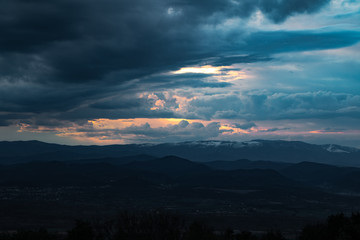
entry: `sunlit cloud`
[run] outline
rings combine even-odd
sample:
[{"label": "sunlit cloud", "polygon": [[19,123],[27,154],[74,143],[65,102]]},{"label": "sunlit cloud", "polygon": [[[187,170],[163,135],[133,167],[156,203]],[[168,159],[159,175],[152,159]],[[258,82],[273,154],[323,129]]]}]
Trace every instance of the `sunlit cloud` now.
[{"label": "sunlit cloud", "polygon": [[190,73],[199,74],[206,74],[210,76],[211,76],[218,81],[223,81],[228,82],[235,81],[241,79],[246,79],[251,77],[249,74],[244,71],[240,69],[238,65],[224,66],[220,66],[204,65],[206,66],[201,66],[183,67],[176,71],[170,72],[170,74],[186,74]]},{"label": "sunlit cloud", "polygon": [[179,69],[179,70],[171,72],[171,73],[176,74],[194,73],[209,74],[220,74],[222,69],[231,68],[222,66],[216,67],[209,65],[204,65],[206,66],[190,67],[184,67]]},{"label": "sunlit cloud", "polygon": [[322,130],[317,130],[309,131],[309,133],[314,134],[344,134],[344,131],[331,130],[327,130],[321,129]]}]

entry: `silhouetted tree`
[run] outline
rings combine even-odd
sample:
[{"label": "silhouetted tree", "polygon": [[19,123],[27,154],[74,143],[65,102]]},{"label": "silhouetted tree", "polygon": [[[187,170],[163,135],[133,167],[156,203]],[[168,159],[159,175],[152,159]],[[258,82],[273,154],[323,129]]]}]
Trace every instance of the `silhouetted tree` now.
[{"label": "silhouetted tree", "polygon": [[56,240],[61,239],[59,235],[50,233],[46,230],[42,229],[40,230],[35,230],[37,231],[29,230],[20,230],[14,233],[10,234],[2,234],[0,237],[1,240]]},{"label": "silhouetted tree", "polygon": [[321,240],[360,240],[360,213],[350,215],[352,216],[347,217],[343,214],[330,215],[325,223],[305,226],[302,231],[299,237],[299,240],[314,240],[312,239]]},{"label": "silhouetted tree", "polygon": [[7,233],[0,233],[0,240],[11,240],[11,234]]},{"label": "silhouetted tree", "polygon": [[216,236],[211,228],[201,223],[197,222],[193,222],[189,227],[188,230],[185,235],[185,240],[211,240],[216,239]]},{"label": "silhouetted tree", "polygon": [[308,225],[304,227],[300,235],[299,240],[306,240],[319,239],[317,240],[327,239],[327,229],[325,225],[323,224],[317,224],[313,225]]},{"label": "silhouetted tree", "polygon": [[90,222],[86,221],[77,220],[76,222],[76,226],[68,232],[67,240],[93,240],[95,237],[94,231],[92,226]]},{"label": "silhouetted tree", "polygon": [[177,216],[168,214],[162,212],[154,211],[154,212],[131,214],[127,212],[120,213],[118,217],[116,218],[114,240],[131,240],[135,239],[142,240],[168,240],[166,239],[180,240],[184,231],[184,221]]},{"label": "silhouetted tree", "polygon": [[235,239],[238,240],[256,240],[258,239],[257,236],[256,236],[250,232],[248,231],[243,231],[240,233],[236,234]]},{"label": "silhouetted tree", "polygon": [[234,236],[234,232],[231,228],[227,228],[229,229],[225,229],[227,230],[222,234],[221,239],[224,240],[233,240],[235,235]]},{"label": "silhouetted tree", "polygon": [[262,240],[285,240],[285,239],[281,232],[279,231],[275,231],[271,230],[273,231],[269,231],[260,238]]}]

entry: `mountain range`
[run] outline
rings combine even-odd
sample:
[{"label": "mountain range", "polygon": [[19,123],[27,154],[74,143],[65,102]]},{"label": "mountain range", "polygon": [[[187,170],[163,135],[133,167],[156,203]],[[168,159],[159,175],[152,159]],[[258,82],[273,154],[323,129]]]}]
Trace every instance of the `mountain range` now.
[{"label": "mountain range", "polygon": [[242,159],[280,162],[285,163],[297,163],[305,161],[343,166],[355,166],[360,167],[360,149],[348,147],[333,144],[319,145],[296,141],[288,141],[254,140],[245,142],[225,141],[199,141],[175,143],[149,144],[138,144],[95,146],[72,146],[53,144],[36,141],[28,141],[0,142],[0,164],[7,164],[34,161],[58,161],[102,159],[108,158],[108,161],[129,162],[129,157],[142,155],[145,159],[162,157],[173,155],[191,160],[197,162],[206,162],[219,160],[224,161],[232,161]]}]

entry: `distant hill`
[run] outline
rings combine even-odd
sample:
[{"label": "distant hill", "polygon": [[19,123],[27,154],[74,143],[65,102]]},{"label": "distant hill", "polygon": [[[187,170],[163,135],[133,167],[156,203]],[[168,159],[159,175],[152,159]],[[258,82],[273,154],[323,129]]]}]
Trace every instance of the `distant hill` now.
[{"label": "distant hill", "polygon": [[116,165],[102,162],[94,163],[82,163],[51,161],[40,161],[9,165],[4,166],[0,166],[0,186],[16,186],[20,187],[33,186],[115,186],[125,186],[124,182],[131,188],[134,183],[135,185],[141,182],[146,186],[155,185],[159,186],[163,184],[182,185],[189,187],[211,187],[227,189],[232,188],[249,188],[258,187],[265,188],[277,186],[290,186],[296,183],[273,170],[256,169],[223,171],[218,170],[214,170],[203,164],[174,156],[167,156],[162,158],[140,161],[134,161],[126,164]]},{"label": "distant hill", "polygon": [[210,168],[202,164],[190,161],[186,159],[181,158],[174,156],[167,156],[162,158],[145,161],[135,161],[122,166],[125,168],[135,170],[148,171],[166,174],[170,176],[176,177],[181,176],[185,176],[202,174],[210,172],[211,170]]},{"label": "distant hill", "polygon": [[85,164],[51,161],[41,161],[39,162],[31,162],[4,166],[0,166],[0,186],[15,186],[20,187],[33,186],[38,186],[42,187],[47,186],[88,186],[92,187],[105,186],[122,186],[127,182],[127,187],[131,188],[132,186],[131,182],[137,183],[141,182],[146,183],[144,187],[150,184],[167,183],[170,181],[170,177],[164,174],[140,170],[134,170],[106,163],[83,163]]},{"label": "distant hill", "polygon": [[296,182],[288,178],[273,170],[267,169],[248,169],[246,170],[217,171],[208,172],[210,173],[194,175],[185,180],[188,184],[192,184],[196,186],[203,187],[210,187],[226,189],[254,189],[252,188],[258,189],[280,187],[299,186]]},{"label": "distant hill", "polygon": [[214,169],[223,170],[227,170],[246,169],[267,169],[280,170],[292,165],[291,163],[278,162],[266,161],[253,161],[245,159],[239,159],[241,160],[231,161],[217,161],[205,162],[206,165]]},{"label": "distant hill", "polygon": [[301,162],[303,163],[294,164],[281,170],[280,172],[281,174],[297,181],[323,188],[323,189],[334,190],[340,192],[360,192],[360,168],[348,167],[338,167],[329,165],[310,162]]},{"label": "distant hill", "polygon": [[[205,162],[221,160],[232,161],[241,159],[296,163],[305,161],[336,165],[349,166],[360,166],[360,149],[347,147],[336,145],[318,145],[295,141],[283,141],[255,140],[246,142],[224,141],[200,141],[176,143],[150,144],[106,145],[108,146],[71,146],[51,144],[35,141],[5,142],[0,142],[0,164],[7,164],[34,161],[61,161],[110,158],[118,158],[130,157],[138,155],[145,155],[157,157],[162,157],[172,155],[198,162]],[[261,165],[259,161],[257,164]]]},{"label": "distant hill", "polygon": [[37,161],[10,165],[0,166],[0,186],[27,187],[46,187],[75,186],[102,187],[106,186],[111,187],[118,187],[130,189],[142,187],[147,189],[160,188],[164,185],[181,186],[187,191],[193,188],[240,189],[271,189],[275,187],[289,188],[300,185],[295,181],[282,175],[275,170],[265,169],[229,170],[214,170],[204,164],[190,161],[185,159],[174,156],[166,156],[166,157],[148,160],[138,161],[117,165],[104,162],[98,162],[94,163],[90,162],[81,163],[52,161]]},{"label": "distant hill", "polygon": [[[49,217],[48,209],[55,211],[57,215],[63,213],[65,206],[69,214],[92,211],[113,213],[120,209],[164,209],[192,214],[200,214],[204,217],[216,215],[223,216],[245,216],[255,214],[256,221],[267,215],[266,222],[271,221],[276,213],[282,220],[284,215],[297,217],[297,214],[308,214],[312,220],[314,212],[323,213],[329,211],[348,211],[360,208],[360,168],[348,167],[339,167],[323,164],[306,162],[298,163],[285,163],[242,160],[223,163],[228,169],[233,162],[235,167],[243,167],[247,169],[234,169],[220,170],[206,165],[215,163],[199,163],[175,156],[153,158],[146,155],[137,155],[137,157],[121,158],[101,158],[67,161],[34,161],[16,164],[0,165],[0,199],[2,212],[12,209],[7,215],[13,217],[18,208],[28,216],[36,216],[39,212]],[[22,215],[16,215],[17,222]],[[215,162],[217,166],[221,166],[220,162]]]},{"label": "distant hill", "polygon": [[146,186],[159,186],[165,184],[224,189],[270,189],[276,187],[290,189],[294,187],[304,187],[317,188],[325,191],[349,193],[360,193],[360,168],[352,167],[339,167],[331,165],[309,162],[293,163],[284,163],[265,161],[251,161],[247,160],[229,161],[218,161],[203,163],[195,162],[175,156],[168,156],[160,158],[156,158],[146,155],[137,155],[137,157],[127,157],[116,159],[110,158],[67,161],[36,161],[0,166],[0,186],[121,186],[126,186],[130,188],[134,185],[142,183]]},{"label": "distant hill", "polygon": [[122,157],[117,157],[119,158],[113,157],[94,158],[84,159],[79,159],[70,161],[70,162],[75,163],[83,163],[81,164],[90,163],[99,163],[99,162],[103,163],[107,163],[117,165],[122,165],[127,164],[133,162],[149,161],[150,160],[156,159],[156,157],[144,154],[140,154],[138,155],[134,155]]}]

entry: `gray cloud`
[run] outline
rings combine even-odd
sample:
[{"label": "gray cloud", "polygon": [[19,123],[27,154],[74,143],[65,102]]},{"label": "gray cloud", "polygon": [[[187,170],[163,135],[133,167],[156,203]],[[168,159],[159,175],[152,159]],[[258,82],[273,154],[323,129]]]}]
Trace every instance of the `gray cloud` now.
[{"label": "gray cloud", "polygon": [[216,122],[212,122],[205,126],[200,123],[189,123],[186,121],[182,121],[176,125],[170,125],[166,127],[152,128],[148,123],[141,126],[134,126],[128,127],[119,131],[120,135],[125,134],[134,134],[141,137],[142,135],[146,139],[155,139],[155,141],[166,142],[170,142],[186,140],[196,140],[214,138],[220,135],[225,130],[220,130],[220,124]]},{"label": "gray cloud", "polygon": [[251,122],[248,122],[246,123],[241,124],[237,123],[232,124],[232,127],[241,129],[246,130],[253,128],[251,127],[256,127],[257,125],[255,123]]},{"label": "gray cloud", "polygon": [[276,22],[280,22],[285,20],[289,15],[293,15],[299,13],[310,13],[315,12],[329,2],[331,0],[292,0],[288,1],[266,0],[262,0],[259,8],[271,19]]},{"label": "gray cloud", "polygon": [[253,120],[284,119],[320,118],[321,119],[335,117],[347,117],[360,118],[360,96],[351,94],[317,91],[319,92],[289,93],[269,93],[265,94],[247,93],[240,96],[232,95],[220,96],[208,98],[196,99],[190,102],[188,109],[190,114],[196,114],[197,118],[210,119],[233,118]]},{"label": "gray cloud", "polygon": [[348,129],[340,128],[332,128],[328,127],[323,129],[318,130],[319,132],[326,133],[334,133],[346,131]]},{"label": "gray cloud", "polygon": [[290,130],[290,128],[272,128],[268,129],[262,130],[257,130],[260,132],[274,132],[286,130]]},{"label": "gray cloud", "polygon": [[199,73],[185,73],[183,74],[179,74],[175,75],[173,74],[169,74],[153,75],[145,78],[143,84],[149,84],[149,87],[154,88],[158,90],[165,89],[179,88],[183,87],[198,88],[223,88],[232,86],[232,84],[227,82],[219,82],[215,79],[214,79],[212,75]]},{"label": "gray cloud", "polygon": [[176,124],[163,127],[151,127],[149,123],[146,123],[142,125],[135,125],[120,129],[95,129],[91,124],[87,123],[76,128],[75,133],[82,133],[86,137],[98,137],[104,140],[114,140],[119,139],[131,142],[174,142],[192,140],[198,140],[218,137],[222,132],[230,130],[220,130],[220,124],[216,122],[211,122],[205,126],[201,123],[198,122],[190,123],[184,120]]},{"label": "gray cloud", "polygon": [[272,58],[268,56],[261,55],[255,54],[250,54],[252,55],[234,56],[226,56],[213,58],[206,61],[205,59],[204,64],[210,64],[214,66],[226,66],[238,63],[251,63],[255,62],[268,61],[272,60]]}]

